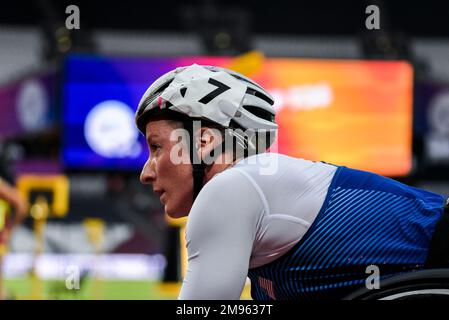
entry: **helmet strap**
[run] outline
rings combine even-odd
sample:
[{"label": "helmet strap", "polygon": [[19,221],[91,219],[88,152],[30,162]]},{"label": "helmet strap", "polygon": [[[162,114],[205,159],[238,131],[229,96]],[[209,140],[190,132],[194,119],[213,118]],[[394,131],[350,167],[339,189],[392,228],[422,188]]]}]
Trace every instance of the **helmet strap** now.
[{"label": "helmet strap", "polygon": [[[207,165],[199,156],[199,149],[195,141],[193,129],[193,121],[189,121],[184,123],[184,127],[190,135],[190,144],[189,153],[193,171],[193,203],[201,190],[204,184],[203,182]],[[215,160],[223,151],[224,145],[223,141],[212,150],[213,155],[212,159]]]},{"label": "helmet strap", "polygon": [[193,123],[193,121],[184,122],[184,127],[187,131],[190,137],[189,155],[193,170],[193,203],[201,190],[203,186],[203,182],[205,173],[206,165],[201,158],[200,159],[198,153],[199,149],[195,142]]}]

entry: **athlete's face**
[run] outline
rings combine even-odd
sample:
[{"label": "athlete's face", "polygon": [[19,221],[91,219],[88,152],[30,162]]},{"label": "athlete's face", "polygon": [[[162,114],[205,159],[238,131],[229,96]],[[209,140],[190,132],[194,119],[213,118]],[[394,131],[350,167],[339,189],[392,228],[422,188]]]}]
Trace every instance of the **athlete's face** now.
[{"label": "athlete's face", "polygon": [[168,120],[155,120],[149,122],[146,126],[146,138],[150,151],[150,155],[141,172],[140,179],[142,183],[152,185],[153,191],[160,196],[160,200],[165,207],[165,213],[174,218],[182,217],[188,215],[192,204],[193,183],[192,168],[186,148],[177,141],[171,141],[170,136],[175,129],[181,128],[176,122]]}]

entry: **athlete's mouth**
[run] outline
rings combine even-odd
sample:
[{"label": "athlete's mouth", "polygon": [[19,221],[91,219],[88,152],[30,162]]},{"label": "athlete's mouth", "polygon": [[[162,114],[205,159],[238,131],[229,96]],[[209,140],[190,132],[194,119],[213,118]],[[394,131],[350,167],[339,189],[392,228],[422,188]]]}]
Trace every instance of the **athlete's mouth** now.
[{"label": "athlete's mouth", "polygon": [[159,195],[160,199],[161,203],[162,201],[162,197],[164,196],[165,192],[165,190],[160,189],[156,190],[152,190]]}]

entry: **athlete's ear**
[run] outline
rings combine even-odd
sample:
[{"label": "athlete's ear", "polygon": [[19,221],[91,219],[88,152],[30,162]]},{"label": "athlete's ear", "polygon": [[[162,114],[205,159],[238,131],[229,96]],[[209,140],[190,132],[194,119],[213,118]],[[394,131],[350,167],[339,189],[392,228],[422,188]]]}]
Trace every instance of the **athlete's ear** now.
[{"label": "athlete's ear", "polygon": [[202,160],[208,164],[211,164],[206,160],[211,159],[211,154],[215,147],[222,142],[223,138],[220,131],[218,129],[203,127],[200,130],[200,155]]}]

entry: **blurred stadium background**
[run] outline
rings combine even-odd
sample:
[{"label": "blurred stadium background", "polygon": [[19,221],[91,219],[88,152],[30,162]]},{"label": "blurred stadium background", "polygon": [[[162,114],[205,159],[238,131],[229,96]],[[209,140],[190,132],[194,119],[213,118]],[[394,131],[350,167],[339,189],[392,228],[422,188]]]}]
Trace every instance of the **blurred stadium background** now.
[{"label": "blurred stadium background", "polygon": [[[441,1],[411,3],[403,1],[279,1],[178,1],[145,2],[130,0],[125,2],[37,0],[32,2],[8,1],[0,5],[0,176],[18,186],[32,206],[31,215],[13,233],[3,261],[3,277],[8,299],[176,299],[185,264],[182,242],[183,222],[175,223],[164,218],[162,206],[149,188],[139,184],[138,175],[147,155],[144,141],[133,127],[132,115],[145,88],[164,71],[193,62],[227,66],[247,74],[267,86],[277,100],[280,126],[279,152],[371,170],[434,191],[449,194],[449,3]],[[380,8],[380,30],[367,30],[365,8],[373,3]],[[75,4],[80,9],[80,29],[65,28],[67,6]],[[79,289],[70,290],[66,284],[79,277]],[[241,298],[250,298],[248,285]]]}]

